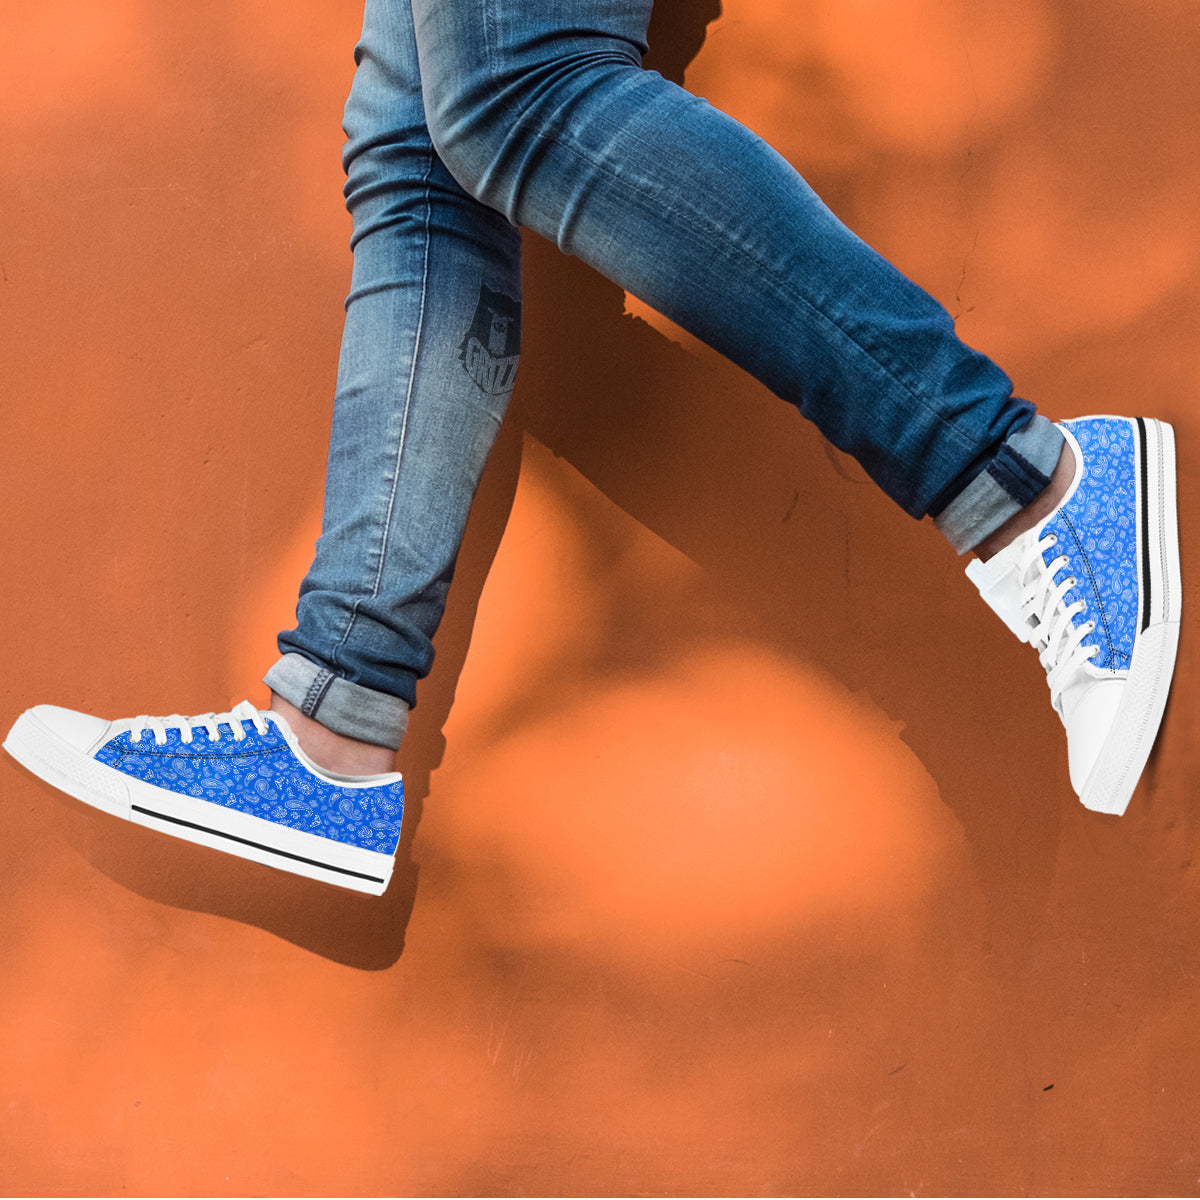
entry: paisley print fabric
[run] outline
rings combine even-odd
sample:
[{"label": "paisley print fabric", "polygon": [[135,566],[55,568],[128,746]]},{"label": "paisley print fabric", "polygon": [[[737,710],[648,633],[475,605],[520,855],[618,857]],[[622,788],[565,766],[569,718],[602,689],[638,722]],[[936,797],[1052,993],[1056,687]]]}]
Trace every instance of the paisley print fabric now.
[{"label": "paisley print fabric", "polygon": [[270,723],[266,733],[259,733],[251,721],[240,722],[247,738],[236,741],[223,724],[219,740],[211,740],[203,726],[194,728],[192,742],[184,743],[180,729],[167,729],[166,743],[160,746],[148,732],[135,740],[128,731],[110,740],[95,755],[96,760],[137,779],[159,787],[236,810],[278,824],[376,852],[394,854],[398,840],[403,808],[403,785],[399,782],[365,788],[349,788],[325,781],[305,768],[277,728]]},{"label": "paisley print fabric", "polygon": [[1135,432],[1130,420],[1114,418],[1088,418],[1061,423],[1074,435],[1082,452],[1084,470],[1075,493],[1046,524],[1042,534],[1055,533],[1057,544],[1043,552],[1047,565],[1063,553],[1070,561],[1055,577],[1074,576],[1078,584],[1065,596],[1068,605],[1081,598],[1087,608],[1074,618],[1076,625],[1094,621],[1096,628],[1083,643],[1100,647],[1091,665],[1117,673],[1129,669],[1139,612],[1139,582],[1137,558],[1137,515],[1138,509]]}]

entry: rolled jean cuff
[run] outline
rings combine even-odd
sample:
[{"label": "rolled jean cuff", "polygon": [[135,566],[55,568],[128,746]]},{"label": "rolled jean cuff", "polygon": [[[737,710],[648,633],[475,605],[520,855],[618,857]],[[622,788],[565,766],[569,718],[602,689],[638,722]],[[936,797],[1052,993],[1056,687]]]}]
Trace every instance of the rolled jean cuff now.
[{"label": "rolled jean cuff", "polygon": [[409,708],[404,700],[348,681],[297,653],[286,653],[270,668],[263,680],[273,692],[299,709],[302,713],[338,734],[395,750],[400,747],[407,725]]},{"label": "rolled jean cuff", "polygon": [[1016,513],[1029,504],[1048,486],[1065,440],[1057,426],[1037,413],[1029,423],[1006,439],[983,469],[935,518],[935,525],[959,554],[964,554],[984,540]]}]

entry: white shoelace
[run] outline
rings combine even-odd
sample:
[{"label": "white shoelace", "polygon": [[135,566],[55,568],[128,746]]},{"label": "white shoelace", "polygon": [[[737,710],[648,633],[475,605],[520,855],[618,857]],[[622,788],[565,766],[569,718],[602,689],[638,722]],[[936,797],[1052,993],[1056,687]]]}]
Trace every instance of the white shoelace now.
[{"label": "white shoelace", "polygon": [[1030,537],[1016,561],[1016,570],[1020,591],[1020,617],[1029,628],[1029,640],[1039,652],[1039,659],[1046,672],[1053,707],[1061,713],[1060,701],[1064,689],[1083,665],[1101,651],[1097,645],[1085,646],[1082,641],[1096,628],[1094,620],[1078,624],[1073,619],[1086,610],[1086,602],[1080,598],[1067,605],[1065,597],[1077,584],[1077,578],[1069,575],[1055,583],[1055,576],[1070,565],[1068,555],[1061,554],[1047,564],[1043,553],[1057,544],[1056,534],[1049,533],[1039,540]]},{"label": "white shoelace", "polygon": [[130,734],[131,741],[140,741],[145,730],[151,732],[157,745],[164,745],[167,740],[167,731],[172,728],[179,729],[182,742],[189,744],[193,741],[195,729],[206,728],[210,741],[221,741],[221,725],[228,726],[235,741],[243,741],[247,736],[241,721],[250,720],[261,735],[268,731],[268,723],[262,714],[248,701],[243,701],[230,711],[223,713],[210,713],[187,717],[176,714],[164,717],[137,716],[131,725]]}]

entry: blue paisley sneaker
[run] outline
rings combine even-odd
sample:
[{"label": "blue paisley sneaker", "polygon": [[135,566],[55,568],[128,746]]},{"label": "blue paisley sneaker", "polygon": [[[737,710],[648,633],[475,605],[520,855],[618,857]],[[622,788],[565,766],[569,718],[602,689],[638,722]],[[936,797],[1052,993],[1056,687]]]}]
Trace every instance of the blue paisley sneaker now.
[{"label": "blue paisley sneaker", "polygon": [[400,774],[346,778],[321,769],[304,754],[283,717],[243,702],[230,712],[192,717],[136,718],[112,722],[48,704],[28,710],[16,722],[3,745],[10,755],[39,777],[72,796],[106,812],[165,833],[298,874],[374,895],[383,893],[391,876],[403,809],[403,788]]},{"label": "blue paisley sneaker", "polygon": [[1071,783],[1086,808],[1115,815],[1125,812],[1156,737],[1166,703],[1176,656],[1181,604],[1176,505],[1174,436],[1170,425],[1151,419],[1086,417],[1059,425],[1076,457],[1076,475],[1060,507],[986,562],[973,561],[966,571],[986,601],[1017,637],[1035,646],[1046,671],[1052,705],[1066,728]]}]

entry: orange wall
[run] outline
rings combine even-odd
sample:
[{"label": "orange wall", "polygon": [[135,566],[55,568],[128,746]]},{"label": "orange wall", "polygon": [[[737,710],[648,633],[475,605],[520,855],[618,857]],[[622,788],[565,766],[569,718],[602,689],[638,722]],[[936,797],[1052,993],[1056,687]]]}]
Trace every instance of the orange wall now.
[{"label": "orange wall", "polygon": [[[382,901],[346,896],[110,821],[0,763],[0,1190],[7,1194],[1195,1193],[1200,1175],[1200,946],[1194,638],[1185,630],[1173,701],[1144,785],[1122,821],[1084,814],[1068,791],[1064,749],[1036,663],[980,604],[940,539],[902,516],[792,412],[709,352],[669,341],[620,290],[530,239],[523,378],[473,516],[439,653],[401,759],[412,798],[396,881]],[[6,7],[0,44],[0,364],[5,531],[0,725],[36,701],[119,715],[226,707],[259,686],[315,536],[347,258],[337,127],[358,17],[352,0],[47,1]],[[687,82],[776,142],[851,225],[951,307],[967,340],[994,354],[1050,416],[1141,411],[1173,421],[1179,434],[1185,568],[1200,561],[1196,538],[1200,267],[1200,9],[1183,0],[730,0],[689,70]],[[654,33],[657,62],[675,72],[699,46],[713,0],[662,0]]]}]

